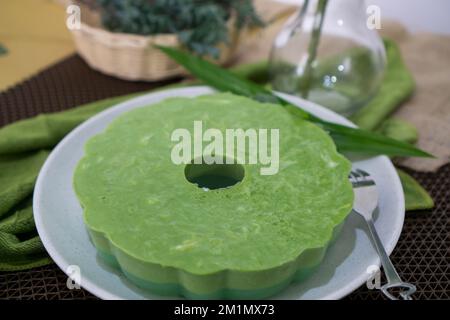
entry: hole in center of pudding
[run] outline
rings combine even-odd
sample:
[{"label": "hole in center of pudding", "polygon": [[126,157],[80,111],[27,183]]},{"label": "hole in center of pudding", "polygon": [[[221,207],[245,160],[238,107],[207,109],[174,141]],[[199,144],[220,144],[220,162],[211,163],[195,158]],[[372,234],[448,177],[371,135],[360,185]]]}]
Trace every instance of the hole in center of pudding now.
[{"label": "hole in center of pudding", "polygon": [[207,191],[208,190],[225,189],[233,186],[242,181],[245,175],[245,171],[243,166],[232,159],[224,157],[222,163],[215,163],[209,164],[205,162],[205,159],[198,160],[193,160],[190,164],[186,165],[184,172],[186,179],[190,182]]}]

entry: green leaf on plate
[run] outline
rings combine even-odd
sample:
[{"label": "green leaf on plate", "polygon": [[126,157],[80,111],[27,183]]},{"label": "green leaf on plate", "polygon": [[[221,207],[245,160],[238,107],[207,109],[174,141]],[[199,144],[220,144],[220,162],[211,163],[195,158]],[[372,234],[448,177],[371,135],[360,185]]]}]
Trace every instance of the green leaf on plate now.
[{"label": "green leaf on plate", "polygon": [[395,140],[376,133],[332,123],[322,120],[305,111],[293,106],[287,101],[277,96],[269,90],[259,85],[248,80],[244,79],[229,71],[192,54],[170,47],[160,46],[156,46],[163,52],[209,86],[213,87],[221,91],[227,91],[255,99],[261,102],[275,103],[280,104],[288,108],[292,112],[301,117],[319,125],[330,134],[341,152],[356,152],[368,154],[382,154],[390,156],[395,156],[432,157],[431,155],[407,143]]}]

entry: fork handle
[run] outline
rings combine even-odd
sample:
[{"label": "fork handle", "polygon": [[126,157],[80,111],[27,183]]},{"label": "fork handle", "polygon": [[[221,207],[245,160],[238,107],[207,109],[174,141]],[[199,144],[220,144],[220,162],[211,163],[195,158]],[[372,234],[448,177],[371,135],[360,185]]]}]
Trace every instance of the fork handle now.
[{"label": "fork handle", "polygon": [[367,224],[369,229],[372,241],[375,246],[381,261],[388,283],[382,287],[382,291],[388,298],[392,300],[397,300],[387,289],[398,288],[408,289],[407,293],[402,292],[400,295],[404,300],[411,300],[410,295],[416,291],[416,287],[413,285],[408,283],[404,283],[401,279],[387,254],[376,230],[374,223],[372,219],[366,219]]}]

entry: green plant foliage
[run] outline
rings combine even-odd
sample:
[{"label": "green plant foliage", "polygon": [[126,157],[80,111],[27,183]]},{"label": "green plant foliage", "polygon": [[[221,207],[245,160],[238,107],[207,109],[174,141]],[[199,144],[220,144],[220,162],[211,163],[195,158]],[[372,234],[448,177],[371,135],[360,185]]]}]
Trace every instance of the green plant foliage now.
[{"label": "green plant foliage", "polygon": [[5,46],[3,46],[0,42],[0,56],[6,54],[7,54],[8,51]]},{"label": "green plant foliage", "polygon": [[190,50],[202,56],[211,56],[216,58],[220,55],[217,45],[221,43],[228,43],[229,39],[227,22],[233,14],[236,18],[235,26],[239,29],[246,26],[263,25],[262,21],[256,13],[253,6],[252,0],[96,0],[94,1],[101,13],[103,25],[110,31],[144,35],[167,34],[176,34],[180,42]]}]

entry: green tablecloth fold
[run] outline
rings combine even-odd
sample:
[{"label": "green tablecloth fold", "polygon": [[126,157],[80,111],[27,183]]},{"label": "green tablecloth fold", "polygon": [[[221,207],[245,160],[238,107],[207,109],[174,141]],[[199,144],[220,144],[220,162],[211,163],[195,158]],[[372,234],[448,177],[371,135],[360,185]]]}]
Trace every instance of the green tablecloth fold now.
[{"label": "green tablecloth fold", "polygon": [[35,182],[40,169],[48,155],[48,151],[43,150],[39,151],[10,155],[6,155],[0,156],[0,270],[15,270],[34,267],[50,263],[51,261],[48,257],[36,232],[33,216],[32,205],[32,194]]},{"label": "green tablecloth fold", "polygon": [[384,76],[382,85],[377,94],[369,103],[350,117],[350,119],[361,128],[368,130],[376,130],[390,115],[394,111],[406,100],[411,96],[415,88],[415,82],[413,76],[404,63],[399,47],[392,41],[388,39],[384,39],[386,51],[387,65]]},{"label": "green tablecloth fold", "polygon": [[405,172],[403,170],[397,169],[404,191],[405,197],[406,209],[410,211],[421,210],[426,210],[434,207],[434,201],[423,187],[413,178]]},{"label": "green tablecloth fold", "polygon": [[[20,270],[47,264],[51,262],[37,234],[33,220],[31,199],[35,182],[40,169],[51,149],[68,133],[78,125],[95,114],[121,102],[137,96],[142,93],[111,98],[86,104],[66,111],[41,115],[13,123],[0,129],[0,270]],[[409,72],[401,61],[400,51],[391,41],[386,42],[389,63],[385,81],[379,95],[352,120],[363,127],[377,130],[391,136],[412,142],[416,133],[414,128],[402,122],[392,120],[381,126],[386,117],[405,99],[412,93],[413,86]],[[406,193],[407,209],[429,208],[433,205],[426,196],[427,195],[413,179],[402,172],[404,187]],[[267,81],[267,61],[238,67],[233,70],[238,74],[261,83]],[[164,88],[170,88],[181,85],[172,85]],[[190,84],[180,84],[185,86]]]}]

